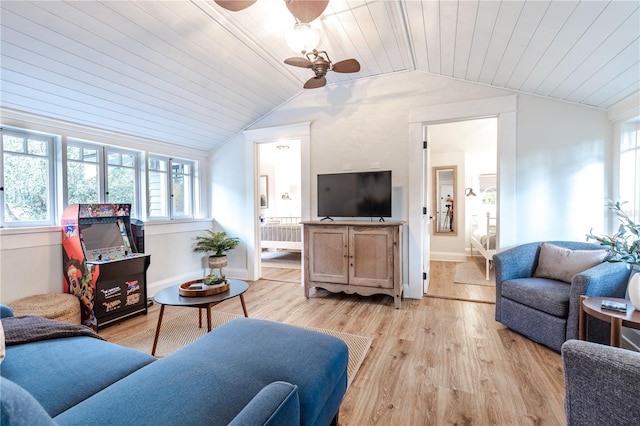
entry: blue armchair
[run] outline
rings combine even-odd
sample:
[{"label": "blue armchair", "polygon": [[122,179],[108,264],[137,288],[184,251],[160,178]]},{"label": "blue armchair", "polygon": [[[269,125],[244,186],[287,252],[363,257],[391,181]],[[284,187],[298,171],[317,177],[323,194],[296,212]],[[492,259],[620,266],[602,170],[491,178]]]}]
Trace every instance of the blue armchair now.
[{"label": "blue armchair", "polygon": [[[495,319],[509,328],[537,342],[545,345],[559,352],[563,343],[567,340],[578,338],[580,295],[595,297],[624,297],[631,271],[625,263],[599,262],[594,266],[565,279],[566,281],[535,276],[540,256],[542,242],[534,242],[515,247],[493,256],[496,280],[496,296]],[[588,340],[606,344],[609,340],[609,324],[588,316]],[[555,246],[571,250],[603,250],[602,246],[583,242],[555,241],[550,243]]]},{"label": "blue armchair", "polygon": [[640,354],[629,350],[576,340],[568,340],[562,347],[565,382],[565,410],[568,426],[614,425],[619,426],[638,425],[640,417]]}]

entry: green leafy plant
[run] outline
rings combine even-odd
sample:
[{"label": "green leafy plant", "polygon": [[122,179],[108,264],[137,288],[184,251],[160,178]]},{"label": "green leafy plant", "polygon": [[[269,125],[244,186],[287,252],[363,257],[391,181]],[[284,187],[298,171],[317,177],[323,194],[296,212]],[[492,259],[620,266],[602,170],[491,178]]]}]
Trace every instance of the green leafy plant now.
[{"label": "green leafy plant", "polygon": [[636,223],[623,211],[622,206],[624,203],[609,201],[607,207],[615,213],[620,224],[616,233],[610,236],[606,235],[602,236],[593,235],[592,229],[586,238],[595,240],[601,245],[607,248],[608,252],[616,256],[610,260],[615,261],[625,262],[636,267],[640,267],[640,224]]},{"label": "green leafy plant", "polygon": [[206,276],[203,280],[204,284],[209,285],[213,285],[220,284],[224,282],[225,282],[225,276],[221,276],[213,274],[211,274]]},{"label": "green leafy plant", "polygon": [[227,233],[223,231],[215,232],[211,230],[205,230],[206,235],[202,236],[196,236],[196,242],[193,251],[198,252],[210,253],[210,256],[217,257],[224,256],[226,252],[237,247],[239,243],[239,239],[235,237],[227,237]]}]

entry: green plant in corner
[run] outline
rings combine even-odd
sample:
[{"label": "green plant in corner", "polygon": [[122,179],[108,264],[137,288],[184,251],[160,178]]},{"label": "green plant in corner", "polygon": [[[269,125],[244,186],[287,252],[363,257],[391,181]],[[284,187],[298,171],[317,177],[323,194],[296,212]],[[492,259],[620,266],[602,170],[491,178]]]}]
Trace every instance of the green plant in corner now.
[{"label": "green plant in corner", "polygon": [[215,257],[224,257],[226,252],[237,247],[239,243],[239,239],[235,237],[227,237],[226,232],[222,231],[215,232],[211,230],[205,230],[206,234],[205,236],[196,236],[196,242],[193,251],[196,252],[209,253],[210,256]]},{"label": "green plant in corner", "polygon": [[606,206],[615,213],[620,224],[616,233],[612,235],[597,236],[593,234],[592,229],[587,236],[588,240],[592,239],[597,241],[601,245],[607,248],[608,251],[615,256],[611,261],[618,261],[627,263],[637,268],[640,268],[640,224],[636,223],[626,214],[622,208],[623,203],[618,202],[614,202],[610,200]]}]

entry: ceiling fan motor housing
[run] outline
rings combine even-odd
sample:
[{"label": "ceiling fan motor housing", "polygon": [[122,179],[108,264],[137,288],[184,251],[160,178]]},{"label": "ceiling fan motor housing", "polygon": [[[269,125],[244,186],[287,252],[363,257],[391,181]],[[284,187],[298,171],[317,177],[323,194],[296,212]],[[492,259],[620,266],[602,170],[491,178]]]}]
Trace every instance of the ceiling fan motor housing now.
[{"label": "ceiling fan motor housing", "polygon": [[326,75],[327,71],[330,69],[331,63],[327,61],[323,58],[319,56],[318,58],[313,61],[313,65],[312,68],[314,71],[317,77],[323,76]]}]

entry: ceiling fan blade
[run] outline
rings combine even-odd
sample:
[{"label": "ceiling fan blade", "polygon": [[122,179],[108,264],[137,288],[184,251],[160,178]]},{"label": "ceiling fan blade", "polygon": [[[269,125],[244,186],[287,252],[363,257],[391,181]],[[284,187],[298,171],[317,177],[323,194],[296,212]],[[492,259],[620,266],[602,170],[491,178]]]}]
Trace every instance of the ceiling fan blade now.
[{"label": "ceiling fan blade", "polygon": [[285,0],[287,7],[293,16],[297,18],[300,23],[309,23],[319,17],[325,10],[330,0]]},{"label": "ceiling fan blade", "polygon": [[311,68],[313,63],[306,58],[300,57],[290,57],[285,60],[284,63],[290,65],[305,68]]},{"label": "ceiling fan blade", "polygon": [[318,88],[322,87],[326,85],[326,78],[323,76],[319,77],[314,77],[310,79],[304,84],[303,88],[306,89],[311,89]]},{"label": "ceiling fan blade", "polygon": [[361,68],[359,62],[355,59],[346,59],[348,60],[339,61],[333,65],[332,70],[341,73],[351,73],[360,71]]},{"label": "ceiling fan blade", "polygon": [[253,4],[258,0],[214,0],[218,5],[228,10],[236,12],[245,9]]}]

